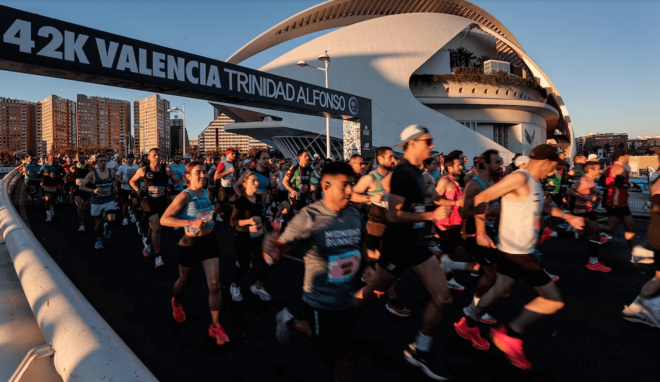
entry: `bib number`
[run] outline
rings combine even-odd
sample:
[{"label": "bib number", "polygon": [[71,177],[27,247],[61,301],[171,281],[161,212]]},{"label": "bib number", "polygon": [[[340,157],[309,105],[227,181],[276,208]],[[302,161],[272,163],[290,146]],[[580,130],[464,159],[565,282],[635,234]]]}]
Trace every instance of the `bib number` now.
[{"label": "bib number", "polygon": [[97,192],[97,195],[101,196],[102,195],[107,195],[111,193],[111,189],[109,188],[105,188],[103,189],[99,188]]},{"label": "bib number", "polygon": [[[421,213],[425,212],[425,206],[423,205],[419,205],[414,207],[414,212],[417,213]],[[425,222],[418,222],[413,225],[413,228],[416,229],[423,228],[425,224]]]},{"label": "bib number", "polygon": [[149,196],[154,197],[161,197],[164,195],[165,191],[165,187],[157,186],[149,186],[148,188],[148,192]]},{"label": "bib number", "polygon": [[75,184],[78,186],[82,185],[83,183],[84,178],[76,178],[75,180]]},{"label": "bib number", "polygon": [[300,184],[298,192],[302,194],[308,193],[307,192],[309,188],[309,185],[305,184]]},{"label": "bib number", "polygon": [[331,255],[328,259],[328,283],[341,283],[349,281],[359,269],[359,265],[361,257],[360,251],[354,250],[345,254],[337,255]]}]

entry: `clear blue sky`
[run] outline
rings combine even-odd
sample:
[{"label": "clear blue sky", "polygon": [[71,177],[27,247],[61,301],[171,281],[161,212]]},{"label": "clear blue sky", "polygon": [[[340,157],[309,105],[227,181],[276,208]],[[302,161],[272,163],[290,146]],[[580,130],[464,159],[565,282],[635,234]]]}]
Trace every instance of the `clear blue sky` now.
[{"label": "clear blue sky", "polygon": [[[657,68],[660,61],[660,24],[656,21],[660,13],[660,1],[648,0],[474,0],[476,4],[492,14],[511,30],[526,51],[548,75],[559,90],[567,106],[577,135],[593,132],[628,132],[629,136],[645,135],[660,136],[660,72]],[[204,56],[224,60],[249,41],[280,21],[321,1],[317,0],[242,0],[186,1],[152,0],[112,1],[82,0],[72,1],[0,0],[0,4]],[[147,96],[151,93],[57,79],[0,71],[0,96],[34,101],[55,94],[75,100],[76,94],[96,95],[132,101]],[[182,107],[186,102],[188,135],[193,139],[212,121],[213,109],[206,101],[163,95],[175,106]],[[311,35],[280,45],[240,64],[257,69],[299,44],[318,36]]]}]

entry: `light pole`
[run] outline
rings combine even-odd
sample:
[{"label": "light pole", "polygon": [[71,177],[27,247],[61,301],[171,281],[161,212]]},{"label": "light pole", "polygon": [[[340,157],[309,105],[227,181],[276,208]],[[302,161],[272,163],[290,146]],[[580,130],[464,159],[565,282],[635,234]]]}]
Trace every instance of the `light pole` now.
[{"label": "light pole", "polygon": [[183,116],[183,138],[182,136],[183,145],[182,143],[183,149],[183,156],[185,156],[186,152],[186,145],[185,138],[187,134],[185,124],[185,102],[183,105],[183,110],[182,110],[175,106],[171,109],[167,110],[168,113],[177,112],[181,113]]},{"label": "light pole", "polygon": [[[325,68],[318,67],[309,65],[305,60],[301,60],[296,64],[301,67],[308,67],[317,69],[325,72],[325,86],[328,90],[328,70],[330,62],[330,58],[327,54],[326,50],[325,53],[320,55],[317,59],[325,62]],[[330,120],[329,116],[326,116],[326,158],[329,158],[331,153],[330,132]]]}]

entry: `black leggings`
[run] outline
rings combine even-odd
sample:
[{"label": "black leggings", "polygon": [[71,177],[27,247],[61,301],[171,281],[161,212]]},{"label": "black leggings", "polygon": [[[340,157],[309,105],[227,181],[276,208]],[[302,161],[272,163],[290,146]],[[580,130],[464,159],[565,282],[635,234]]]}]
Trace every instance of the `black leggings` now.
[{"label": "black leggings", "polygon": [[233,282],[238,286],[243,281],[245,277],[250,271],[250,266],[251,254],[254,254],[259,260],[259,269],[257,275],[257,280],[261,282],[265,282],[272,271],[272,267],[263,260],[262,247],[263,235],[256,238],[251,238],[249,232],[236,232],[235,241],[235,248],[240,268],[236,269]]}]

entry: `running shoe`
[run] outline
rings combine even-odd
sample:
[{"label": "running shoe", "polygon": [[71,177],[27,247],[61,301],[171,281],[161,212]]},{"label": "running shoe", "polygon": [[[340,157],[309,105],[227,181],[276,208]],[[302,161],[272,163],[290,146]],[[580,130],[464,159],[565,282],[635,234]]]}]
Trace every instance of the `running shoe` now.
[{"label": "running shoe", "polygon": [[47,215],[46,222],[52,222],[52,218],[51,211],[47,211]]},{"label": "running shoe", "polygon": [[545,271],[545,272],[551,280],[553,282],[558,282],[560,278],[558,275],[554,275],[549,273],[550,272]]},{"label": "running shoe", "polygon": [[157,269],[165,265],[162,259],[162,256],[158,255],[160,256],[156,256],[154,260],[154,269]]},{"label": "running shoe", "polygon": [[219,222],[223,222],[223,220],[220,215],[221,214],[217,214],[216,217],[216,221]]},{"label": "running shoe", "polygon": [[85,232],[85,227],[84,225],[80,225],[78,231],[81,232]]},{"label": "running shoe", "polygon": [[250,287],[251,292],[256,295],[263,301],[269,301],[273,298],[271,296],[264,288],[260,289],[256,287],[253,283]]},{"label": "running shoe", "polygon": [[609,241],[608,239],[604,237],[600,237],[599,240],[599,244],[603,244],[608,242]]},{"label": "running shoe", "polygon": [[491,339],[497,348],[504,352],[510,362],[517,367],[524,370],[530,370],[534,367],[524,354],[523,347],[523,340],[514,337],[508,336],[506,327],[502,326],[491,329]]},{"label": "running shoe", "polygon": [[611,268],[608,267],[601,263],[600,261],[594,264],[589,261],[586,266],[587,269],[594,271],[598,271],[602,272],[607,273],[611,271]]},{"label": "running shoe", "polygon": [[608,240],[612,240],[612,236],[609,235],[604,232],[602,232],[601,231],[600,236],[607,239]]},{"label": "running shoe", "polygon": [[636,313],[631,310],[629,306],[625,305],[623,311],[621,311],[622,318],[628,321],[633,322],[640,323],[654,327],[660,328],[660,325],[656,325],[651,319],[650,317],[645,314],[644,310],[639,311],[641,312]]},{"label": "running shoe", "polygon": [[225,343],[230,341],[227,335],[224,330],[219,323],[215,323],[210,325],[208,331],[209,336],[216,339],[217,346],[218,345],[222,345]]},{"label": "running shoe", "polygon": [[233,301],[235,301],[239,302],[243,300],[243,297],[241,293],[241,289],[240,287],[236,287],[232,285],[230,286],[230,290],[231,296]]},{"label": "running shoe", "polygon": [[653,264],[654,260],[654,255],[653,251],[651,251],[641,246],[638,245],[633,248],[632,252],[631,261],[636,264],[638,263],[643,264]]},{"label": "running shoe", "polygon": [[110,240],[112,235],[112,233],[107,222],[105,223],[104,224],[103,231],[103,235],[106,240]]},{"label": "running shoe", "polygon": [[429,377],[434,380],[441,381],[445,381],[450,379],[450,375],[438,362],[434,354],[430,352],[422,352],[417,349],[414,344],[409,344],[407,349],[404,350],[404,359],[411,364],[419,368]]},{"label": "running shoe", "polygon": [[385,307],[391,313],[399,317],[409,317],[411,314],[411,310],[403,306],[401,308],[394,306],[396,305],[391,304],[391,301],[388,301]]},{"label": "running shoe", "polygon": [[124,226],[125,226],[129,225],[129,221],[128,218],[124,218],[122,224]]},{"label": "running shoe", "polygon": [[105,247],[103,247],[103,242],[102,240],[98,240],[95,245],[95,249],[100,250],[101,250]]},{"label": "running shoe", "polygon": [[285,307],[280,311],[276,315],[276,337],[279,342],[286,342],[290,341],[294,333],[288,330],[286,324],[289,321],[295,317],[287,310],[289,309]]},{"label": "running shoe", "polygon": [[480,333],[478,326],[471,328],[467,325],[466,319],[464,316],[460,321],[454,324],[455,329],[458,335],[463,338],[467,340],[471,341],[473,347],[477,348],[479,350],[490,350],[490,344],[487,340],[483,339]]},{"label": "running shoe", "polygon": [[174,296],[171,301],[171,304],[173,312],[173,316],[176,322],[181,323],[185,321],[186,317],[185,313],[183,309],[182,305],[176,306],[174,303]]},{"label": "running shoe", "polygon": [[452,262],[448,255],[442,255],[440,258],[440,262],[443,269],[446,274],[452,272],[450,268],[450,263]]},{"label": "running shoe", "polygon": [[[481,322],[485,324],[491,325],[495,325],[497,324],[497,320],[489,314],[485,313],[479,320]],[[473,309],[471,304],[470,305],[462,309],[466,317],[471,315]]]},{"label": "running shoe", "polygon": [[556,237],[558,236],[556,231],[554,231],[546,227],[542,233],[541,237],[540,238],[540,243],[543,244],[543,243],[551,238]]},{"label": "running shoe", "polygon": [[457,291],[460,292],[464,291],[465,289],[463,286],[459,284],[452,278],[452,279],[448,281],[448,284],[449,288]]},{"label": "running shoe", "polygon": [[640,304],[643,308],[642,311],[655,325],[660,327],[660,297],[656,297],[649,299],[640,299]]},{"label": "running shoe", "polygon": [[137,221],[135,216],[133,212],[131,211],[130,210],[129,214],[131,221],[131,223],[136,223],[136,221]]},{"label": "running shoe", "polygon": [[145,257],[149,256],[149,255],[151,252],[151,246],[149,242],[148,243],[149,239],[146,237],[142,237],[142,240],[144,248],[143,253]]}]

